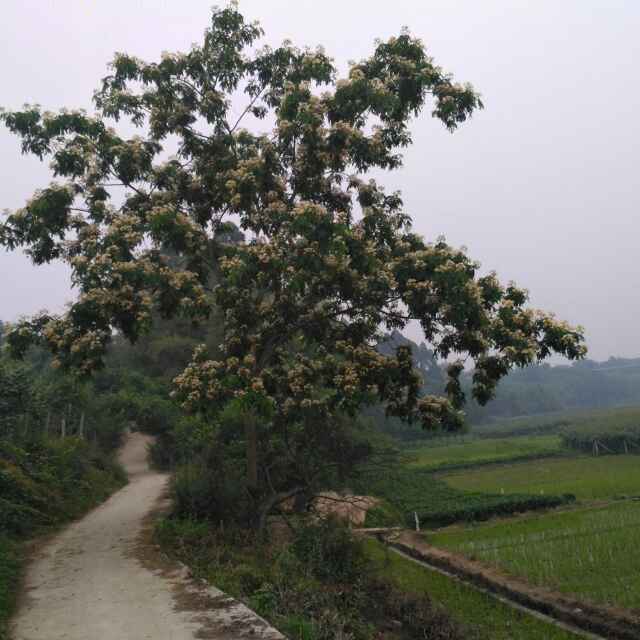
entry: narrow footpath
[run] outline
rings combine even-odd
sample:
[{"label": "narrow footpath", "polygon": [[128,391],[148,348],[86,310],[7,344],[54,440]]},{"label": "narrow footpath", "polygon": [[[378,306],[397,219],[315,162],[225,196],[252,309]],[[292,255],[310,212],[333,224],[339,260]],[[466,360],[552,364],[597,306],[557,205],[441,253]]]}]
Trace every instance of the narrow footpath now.
[{"label": "narrow footpath", "polygon": [[228,640],[245,637],[282,640],[283,636],[246,607],[217,590],[191,579],[186,568],[163,558],[153,543],[150,535],[154,516],[163,505],[168,476],[150,470],[147,461],[148,436],[133,432],[120,452],[120,460],[129,475],[129,484],[103,504],[50,540],[40,549],[27,570],[22,601],[12,625],[12,640],[180,640],[211,639]]}]

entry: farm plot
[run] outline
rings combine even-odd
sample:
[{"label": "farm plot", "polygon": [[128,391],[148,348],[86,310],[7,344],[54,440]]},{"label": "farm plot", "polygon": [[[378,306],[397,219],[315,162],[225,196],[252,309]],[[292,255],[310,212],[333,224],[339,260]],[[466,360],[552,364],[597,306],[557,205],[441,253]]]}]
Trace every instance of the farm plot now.
[{"label": "farm plot", "polygon": [[640,427],[640,407],[634,406],[592,410],[578,410],[561,412],[544,415],[514,418],[497,421],[481,425],[473,426],[469,435],[482,438],[499,438],[516,436],[561,434],[567,431],[577,432],[588,431],[596,429],[602,432],[610,430],[631,429]]},{"label": "farm plot", "polygon": [[640,610],[640,555],[636,553],[637,541],[640,534],[640,502],[628,500],[605,506],[545,514],[491,523],[483,523],[472,528],[444,530],[426,537],[430,543],[501,568],[510,574],[525,578],[538,585],[587,598],[599,603]]},{"label": "farm plot", "polygon": [[403,468],[392,471],[379,472],[373,477],[361,479],[354,487],[358,493],[376,496],[384,499],[385,507],[370,510],[367,515],[366,526],[379,526],[399,524],[410,526],[414,526],[414,514],[417,514],[422,526],[442,526],[461,521],[481,520],[500,515],[507,515],[537,509],[549,508],[572,502],[574,496],[548,495],[534,495],[519,493],[483,492],[453,488],[437,478],[433,474],[418,468]]},{"label": "farm plot", "polygon": [[370,539],[366,541],[368,555],[374,559],[379,571],[405,591],[411,593],[427,593],[431,599],[440,605],[456,620],[470,627],[469,639],[478,640],[575,640],[578,636],[508,606],[490,596],[440,574],[417,565],[388,550],[379,542]]},{"label": "farm plot", "polygon": [[460,442],[452,442],[438,446],[426,446],[406,451],[410,458],[409,466],[431,471],[447,468],[464,468],[498,462],[519,461],[561,455],[565,453],[561,448],[561,438],[556,435],[546,436],[522,437],[516,438],[470,439]]},{"label": "farm plot", "polygon": [[439,475],[453,489],[494,493],[518,493],[542,496],[546,495],[573,494],[580,500],[599,500],[633,496],[640,496],[640,458],[635,455],[596,456],[582,456],[570,458],[547,459],[503,465],[470,469],[463,472],[453,472]]}]

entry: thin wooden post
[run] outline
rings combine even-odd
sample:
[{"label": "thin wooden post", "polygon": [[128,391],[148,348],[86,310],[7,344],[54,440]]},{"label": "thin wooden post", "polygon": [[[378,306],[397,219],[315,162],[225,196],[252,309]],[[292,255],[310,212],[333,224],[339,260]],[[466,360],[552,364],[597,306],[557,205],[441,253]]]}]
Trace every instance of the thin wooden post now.
[{"label": "thin wooden post", "polygon": [[84,433],[85,413],[83,410],[81,413],[79,425],[79,436],[84,439]]}]

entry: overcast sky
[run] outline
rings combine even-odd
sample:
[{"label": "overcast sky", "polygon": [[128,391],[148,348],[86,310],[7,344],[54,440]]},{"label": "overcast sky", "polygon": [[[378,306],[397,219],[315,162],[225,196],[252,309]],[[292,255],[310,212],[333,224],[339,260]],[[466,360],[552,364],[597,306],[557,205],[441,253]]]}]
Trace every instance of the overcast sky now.
[{"label": "overcast sky", "polygon": [[[442,234],[454,245],[465,245],[486,270],[495,269],[503,280],[514,280],[531,291],[532,304],[585,327],[591,357],[640,356],[639,180],[640,114],[640,2],[636,0],[441,0],[241,0],[240,7],[247,17],[261,21],[270,45],[288,38],[301,45],[323,44],[341,68],[371,52],[374,39],[396,35],[404,24],[425,42],[434,60],[462,81],[471,81],[482,94],[487,108],[452,136],[426,113],[413,124],[414,146],[406,153],[404,169],[383,177],[390,188],[401,188],[417,231],[431,238]],[[27,101],[51,109],[67,106],[91,109],[91,97],[114,51],[124,51],[154,61],[163,50],[185,50],[200,39],[210,15],[211,0],[3,0],[0,22],[0,105],[15,109]],[[33,267],[23,255],[0,253],[0,319],[11,320],[44,308],[59,311],[72,296],[64,266]],[[18,141],[3,130],[0,134],[0,209],[20,207],[35,188],[49,183],[48,168],[32,158],[20,156]]]}]

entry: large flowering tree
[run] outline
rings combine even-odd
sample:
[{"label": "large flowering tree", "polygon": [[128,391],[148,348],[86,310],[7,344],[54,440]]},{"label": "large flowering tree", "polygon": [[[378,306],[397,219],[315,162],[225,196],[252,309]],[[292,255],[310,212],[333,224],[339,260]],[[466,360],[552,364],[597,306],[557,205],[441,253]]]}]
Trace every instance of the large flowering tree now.
[{"label": "large flowering tree", "polygon": [[[49,158],[58,181],[39,191],[1,226],[0,242],[9,249],[24,247],[36,265],[59,259],[69,263],[78,298],[61,317],[46,314],[15,324],[7,339],[18,355],[34,342],[50,347],[58,364],[87,373],[98,367],[115,330],[133,341],[148,330],[155,313],[207,320],[215,306],[223,318],[225,335],[221,356],[214,360],[201,348],[175,382],[177,395],[185,407],[218,415],[234,402],[252,413],[250,482],[260,484],[260,454],[255,443],[279,439],[293,456],[314,443],[318,432],[330,433],[338,415],[353,414],[366,404],[382,403],[390,414],[433,428],[457,429],[464,400],[459,380],[465,358],[473,362],[473,394],[481,404],[490,399],[499,380],[514,366],[525,366],[554,352],[576,359],[584,354],[582,332],[526,306],[527,293],[514,285],[502,286],[494,274],[479,275],[477,262],[441,240],[429,242],[414,233],[399,193],[388,193],[366,174],[373,169],[399,169],[401,149],[411,143],[410,120],[426,108],[452,132],[483,104],[471,86],[457,84],[428,56],[423,43],[406,32],[376,46],[370,58],[351,65],[346,77],[338,79],[332,60],[321,50],[298,49],[287,42],[278,48],[254,48],[262,30],[231,7],[215,11],[202,44],[183,54],[164,54],[159,62],[150,63],[119,53],[96,95],[94,116],[81,111],[43,112],[36,106],[1,114],[5,125],[22,139],[23,152]],[[446,396],[419,397],[420,378],[413,369],[410,350],[401,346],[393,357],[382,355],[374,348],[382,333],[403,327],[417,319],[437,355],[449,361]],[[275,459],[265,471],[274,498],[297,490],[290,473],[283,486],[273,485]],[[139,128],[139,135],[127,139],[111,126],[125,118]],[[247,232],[247,242],[229,242],[230,222]],[[301,478],[310,472],[308,458],[298,456]]]}]

